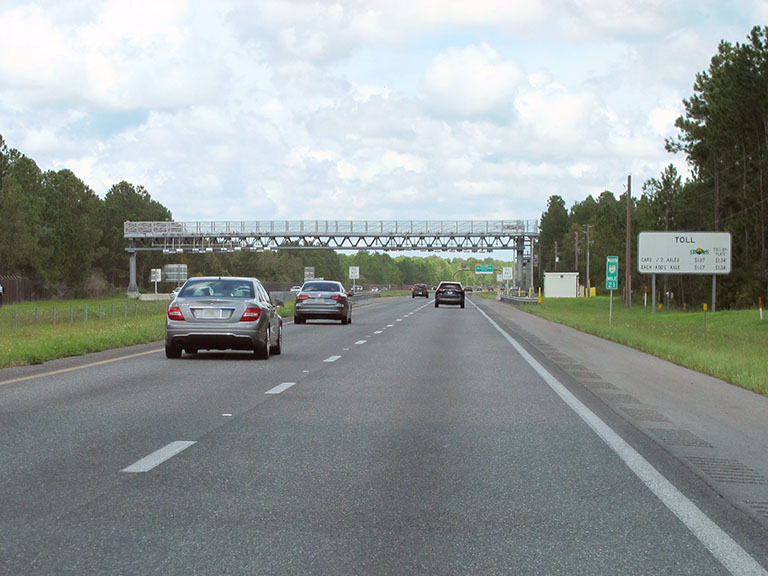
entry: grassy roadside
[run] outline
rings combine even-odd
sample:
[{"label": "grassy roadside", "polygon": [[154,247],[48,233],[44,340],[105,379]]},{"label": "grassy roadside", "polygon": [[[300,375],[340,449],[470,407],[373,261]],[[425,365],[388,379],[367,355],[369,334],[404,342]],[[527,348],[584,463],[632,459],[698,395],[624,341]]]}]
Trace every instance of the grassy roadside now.
[{"label": "grassy roadside", "polygon": [[[165,331],[164,324],[167,302],[144,302],[123,298],[108,298],[99,300],[77,301],[47,301],[3,306],[0,310],[0,368],[42,363],[54,359],[163,340]],[[293,301],[278,310],[284,318],[293,315]]]},{"label": "grassy roadside", "polygon": [[663,310],[652,311],[641,306],[627,310],[621,302],[614,298],[612,324],[609,325],[609,297],[598,297],[587,299],[545,299],[541,305],[528,305],[521,307],[524,311],[651,354],[658,357],[768,396],[768,317],[761,322],[758,310],[709,312],[705,314],[702,310],[684,312]]}]

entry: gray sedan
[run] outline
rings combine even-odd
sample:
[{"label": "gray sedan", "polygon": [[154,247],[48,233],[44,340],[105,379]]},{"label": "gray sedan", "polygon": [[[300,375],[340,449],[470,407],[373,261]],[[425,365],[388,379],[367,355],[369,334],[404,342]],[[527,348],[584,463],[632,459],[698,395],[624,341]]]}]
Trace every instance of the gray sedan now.
[{"label": "gray sedan", "polygon": [[318,280],[306,281],[297,296],[295,305],[294,320],[295,325],[305,323],[307,319],[333,319],[340,320],[342,324],[351,324],[351,302],[342,284],[336,281]]},{"label": "gray sedan", "polygon": [[267,359],[272,354],[282,354],[282,319],[275,308],[283,302],[273,302],[260,281],[255,278],[235,277],[197,277],[188,279],[167,310],[165,349],[167,358],[180,358],[183,351],[192,354],[202,349],[228,350],[252,350],[258,358]]}]

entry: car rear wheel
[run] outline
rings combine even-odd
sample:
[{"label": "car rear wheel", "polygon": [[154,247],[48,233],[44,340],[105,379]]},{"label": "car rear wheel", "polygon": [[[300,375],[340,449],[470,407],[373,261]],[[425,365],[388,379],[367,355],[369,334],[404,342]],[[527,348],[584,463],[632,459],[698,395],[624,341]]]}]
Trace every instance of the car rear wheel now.
[{"label": "car rear wheel", "polygon": [[165,352],[166,358],[171,359],[177,359],[181,357],[182,353],[182,348],[176,345],[166,343],[165,348]]},{"label": "car rear wheel", "polygon": [[461,308],[465,308],[465,304],[463,300],[460,305]]},{"label": "car rear wheel", "polygon": [[435,308],[439,308],[439,304],[437,300],[435,300],[435,305],[434,303]]},{"label": "car rear wheel", "polygon": [[294,324],[302,324],[306,322],[306,320],[295,315],[294,318]]},{"label": "car rear wheel", "polygon": [[257,358],[263,360],[269,359],[271,346],[270,345],[271,336],[269,327],[267,330],[265,336],[264,342],[257,343],[255,347],[254,352]]},{"label": "car rear wheel", "polygon": [[270,352],[275,355],[280,355],[282,352],[283,338],[282,329],[282,325],[278,329],[278,335],[276,344],[272,346]]}]

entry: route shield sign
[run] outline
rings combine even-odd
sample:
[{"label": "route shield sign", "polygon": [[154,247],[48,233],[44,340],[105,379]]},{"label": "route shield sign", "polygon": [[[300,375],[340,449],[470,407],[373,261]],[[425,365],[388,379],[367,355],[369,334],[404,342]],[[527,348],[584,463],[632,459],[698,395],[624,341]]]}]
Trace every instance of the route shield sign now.
[{"label": "route shield sign", "polygon": [[618,290],[618,273],[619,261],[618,256],[607,256],[606,261],[606,290]]}]

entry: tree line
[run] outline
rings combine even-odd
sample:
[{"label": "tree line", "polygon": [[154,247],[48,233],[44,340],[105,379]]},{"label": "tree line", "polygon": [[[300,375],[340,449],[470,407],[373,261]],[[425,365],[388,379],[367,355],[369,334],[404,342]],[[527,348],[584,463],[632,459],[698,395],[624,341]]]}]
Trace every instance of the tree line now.
[{"label": "tree line", "polygon": [[[637,233],[641,231],[728,231],[732,238],[732,273],[718,278],[718,307],[751,307],[768,294],[768,206],[766,202],[768,170],[768,27],[754,27],[744,43],[721,42],[707,70],[696,75],[692,96],[683,101],[684,114],[676,120],[677,135],[666,139],[665,148],[672,153],[684,153],[692,174],[684,181],[673,165],[667,166],[659,176],[643,183],[641,193],[631,197],[633,291],[638,299],[651,278],[637,273]],[[561,196],[551,196],[541,220],[540,250],[545,270],[555,270],[557,253],[559,270],[579,270],[583,280],[588,274],[594,287],[604,280],[605,255],[617,255],[624,260],[626,225],[626,192],[617,198],[608,190],[595,198],[591,196],[567,209]],[[673,300],[680,306],[708,301],[711,290],[711,276],[662,276],[659,281],[667,284],[659,292],[674,294]],[[590,231],[590,270],[586,270],[586,228]]]}]

